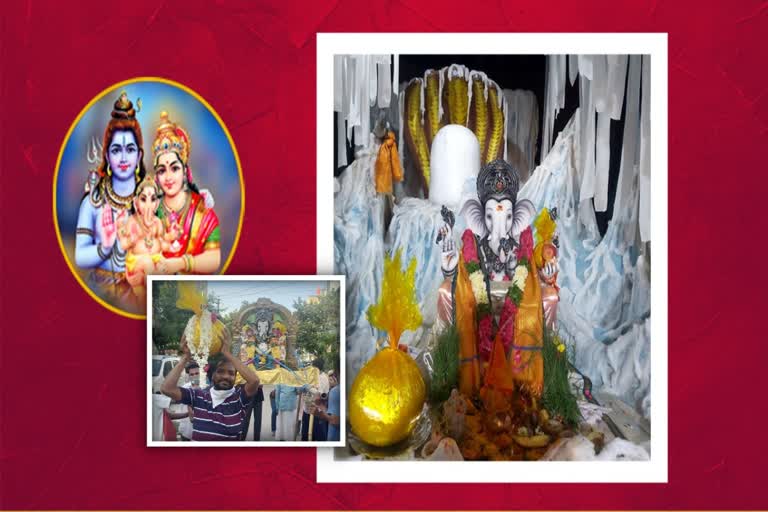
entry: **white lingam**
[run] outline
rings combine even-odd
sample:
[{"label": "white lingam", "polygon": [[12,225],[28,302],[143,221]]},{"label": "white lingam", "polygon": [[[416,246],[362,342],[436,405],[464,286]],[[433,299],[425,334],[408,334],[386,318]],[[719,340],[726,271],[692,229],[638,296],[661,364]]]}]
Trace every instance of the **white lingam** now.
[{"label": "white lingam", "polygon": [[471,130],[461,125],[449,124],[440,129],[435,136],[431,146],[430,159],[431,177],[429,187],[429,201],[438,205],[444,205],[451,209],[456,210],[460,205],[463,186],[468,177],[478,175],[481,163],[479,141]]}]

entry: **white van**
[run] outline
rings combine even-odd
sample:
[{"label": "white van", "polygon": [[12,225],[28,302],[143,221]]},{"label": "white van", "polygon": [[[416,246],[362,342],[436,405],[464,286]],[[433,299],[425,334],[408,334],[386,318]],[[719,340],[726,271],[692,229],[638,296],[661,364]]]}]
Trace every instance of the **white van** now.
[{"label": "white van", "polygon": [[[152,355],[152,393],[161,393],[161,387],[166,377],[181,359],[177,356],[161,355]],[[182,374],[182,379],[180,379],[180,385],[182,384],[181,380],[185,377]]]}]

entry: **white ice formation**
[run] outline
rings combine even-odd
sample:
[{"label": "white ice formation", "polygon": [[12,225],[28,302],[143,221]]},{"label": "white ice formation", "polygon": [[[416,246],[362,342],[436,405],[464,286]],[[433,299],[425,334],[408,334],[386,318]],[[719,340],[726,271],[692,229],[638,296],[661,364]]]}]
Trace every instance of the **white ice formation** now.
[{"label": "white ice formation", "polygon": [[[556,207],[558,212],[560,302],[558,312],[558,326],[562,335],[575,345],[575,367],[591,378],[596,389],[602,388],[620,397],[647,417],[650,409],[650,270],[638,236],[637,221],[639,195],[637,186],[627,186],[627,196],[616,200],[624,202],[624,207],[614,209],[614,215],[604,237],[600,238],[591,199],[580,200],[580,179],[578,168],[573,165],[580,153],[578,114],[564,128],[547,157],[520,191],[519,197],[530,199],[538,210]],[[637,180],[636,176],[622,176],[619,180]]]},{"label": "white ice formation", "polygon": [[507,106],[506,126],[507,140],[507,152],[506,159],[520,170],[523,180],[525,182],[535,166],[536,149],[539,131],[539,111],[536,96],[532,91],[522,90],[513,90],[505,89],[503,93]]},{"label": "white ice formation", "polygon": [[376,336],[365,315],[367,308],[378,300],[383,268],[384,244],[384,197],[376,193],[374,182],[375,164],[379,147],[372,141],[368,147],[358,151],[355,161],[346,169],[339,179],[339,192],[335,195],[334,212],[334,273],[346,275],[346,301],[347,367],[352,377],[347,379],[348,387],[359,369],[375,352]]}]

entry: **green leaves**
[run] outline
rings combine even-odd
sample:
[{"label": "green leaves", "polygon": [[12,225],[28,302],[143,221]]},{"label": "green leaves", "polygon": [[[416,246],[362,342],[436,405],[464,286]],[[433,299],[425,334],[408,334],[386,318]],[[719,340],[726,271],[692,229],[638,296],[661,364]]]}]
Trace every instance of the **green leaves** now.
[{"label": "green leaves", "polygon": [[442,332],[437,341],[436,347],[432,355],[433,363],[433,371],[430,389],[430,398],[433,403],[438,403],[448,399],[452,388],[457,386],[458,381],[459,359],[459,335],[455,325],[450,325]]},{"label": "green leaves", "polygon": [[337,289],[329,291],[324,295],[320,296],[317,302],[310,303],[299,300],[294,303],[295,312],[294,317],[297,322],[297,334],[296,345],[299,353],[305,352],[312,357],[323,361],[325,372],[329,371],[339,362],[340,330],[339,320],[340,316],[340,291]]}]

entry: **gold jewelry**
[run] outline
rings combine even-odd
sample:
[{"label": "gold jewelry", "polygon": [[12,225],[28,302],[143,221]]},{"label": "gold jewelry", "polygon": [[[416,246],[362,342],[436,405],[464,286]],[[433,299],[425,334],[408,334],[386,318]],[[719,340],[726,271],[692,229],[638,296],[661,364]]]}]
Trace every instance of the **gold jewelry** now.
[{"label": "gold jewelry", "polygon": [[185,265],[185,273],[191,273],[193,269],[193,261],[194,261],[190,255],[184,253],[183,257]]},{"label": "gold jewelry", "polygon": [[184,165],[187,165],[191,146],[189,137],[185,130],[169,119],[167,112],[163,111],[161,114],[161,122],[156,131],[156,138],[152,145],[154,156],[154,162],[157,162],[158,157],[163,154],[170,152],[176,153]]},{"label": "gold jewelry", "polygon": [[191,201],[191,194],[187,194],[186,199],[184,204],[180,210],[176,211],[166,205],[164,200],[160,202],[163,209],[165,215],[164,216],[166,223],[166,227],[170,227],[171,224],[180,221],[185,217],[187,209]]},{"label": "gold jewelry", "polygon": [[139,177],[140,169],[140,165],[138,162],[135,171],[135,179],[136,183],[139,183],[140,179]]},{"label": "gold jewelry", "polygon": [[124,209],[122,210],[130,209],[133,196],[132,194],[127,196],[121,196],[114,191],[112,187],[111,179],[107,179],[109,180],[104,180],[105,184],[105,195],[107,199],[111,206],[117,209]]},{"label": "gold jewelry", "polygon": [[107,170],[107,175],[110,176],[112,175],[112,171],[110,166],[108,163]]},{"label": "gold jewelry", "polygon": [[138,223],[141,230],[142,230],[145,245],[150,251],[154,243],[154,239],[151,235],[151,227],[147,228],[144,226],[143,219],[140,219]]}]

